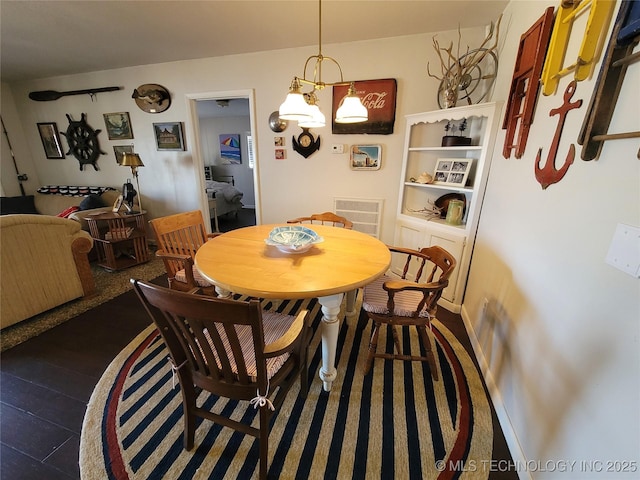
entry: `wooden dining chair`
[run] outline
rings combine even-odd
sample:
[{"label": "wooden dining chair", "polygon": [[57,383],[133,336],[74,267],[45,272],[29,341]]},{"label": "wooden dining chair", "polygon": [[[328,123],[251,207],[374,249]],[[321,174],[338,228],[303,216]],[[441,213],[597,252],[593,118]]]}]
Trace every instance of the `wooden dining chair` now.
[{"label": "wooden dining chair", "polygon": [[[303,223],[329,225],[349,229],[353,229],[353,223],[346,218],[333,213],[334,212],[325,212],[318,214],[313,214],[307,217],[301,217],[287,221],[288,224],[301,224]],[[350,310],[346,313],[350,315],[355,313],[354,305],[358,290],[356,289],[347,293],[347,304]]]},{"label": "wooden dining chair", "polygon": [[[169,352],[173,371],[177,373],[182,394],[184,421],[183,443],[186,450],[193,449],[197,416],[258,438],[259,444],[259,479],[266,479],[270,420],[275,409],[280,407],[289,390],[299,375],[301,383],[300,395],[305,398],[308,390],[307,367],[307,349],[310,338],[310,329],[306,320],[307,310],[302,310],[295,316],[262,310],[259,299],[244,302],[180,292],[146,282],[132,279],[134,289],[160,332]],[[200,389],[221,397],[248,402],[246,407],[259,409],[259,424],[257,428],[246,422],[242,422],[198,406],[196,400]]]},{"label": "wooden dining chair", "polygon": [[303,223],[330,225],[350,229],[353,229],[353,223],[344,217],[336,215],[332,212],[326,212],[318,214],[313,214],[307,217],[301,217],[286,221],[290,224]]},{"label": "wooden dining chair", "polygon": [[[373,323],[373,328],[365,368],[365,375],[370,371],[375,357],[398,360],[428,361],[433,380],[438,380],[437,368],[428,333],[431,326],[431,320],[436,317],[437,303],[448,284],[451,275],[456,265],[456,260],[450,253],[437,245],[416,250],[398,247],[389,247],[391,253],[406,256],[401,277],[385,275],[365,287],[362,306]],[[415,326],[426,352],[425,356],[403,354],[396,327],[404,327]],[[392,354],[376,352],[379,333],[381,325],[389,325],[392,331],[394,344],[397,353]]]},{"label": "wooden dining chair", "polygon": [[156,255],[162,259],[168,276],[169,288],[185,292],[200,292],[204,294],[216,296],[215,287],[198,272],[194,265],[194,258],[197,251],[206,241],[220,234],[219,233],[207,234],[201,210],[195,210],[154,219],[149,222],[155,234],[158,247]]}]

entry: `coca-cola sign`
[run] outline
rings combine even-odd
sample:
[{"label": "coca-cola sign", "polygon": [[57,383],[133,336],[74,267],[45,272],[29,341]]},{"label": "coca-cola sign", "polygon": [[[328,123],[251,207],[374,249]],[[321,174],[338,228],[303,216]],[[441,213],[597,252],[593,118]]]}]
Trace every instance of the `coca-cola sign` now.
[{"label": "coca-cola sign", "polygon": [[397,84],[395,79],[382,79],[380,80],[355,81],[355,90],[368,111],[368,118],[366,122],[350,124],[335,123],[335,113],[348,90],[348,86],[333,86],[333,101],[332,134],[393,134],[395,118]]}]

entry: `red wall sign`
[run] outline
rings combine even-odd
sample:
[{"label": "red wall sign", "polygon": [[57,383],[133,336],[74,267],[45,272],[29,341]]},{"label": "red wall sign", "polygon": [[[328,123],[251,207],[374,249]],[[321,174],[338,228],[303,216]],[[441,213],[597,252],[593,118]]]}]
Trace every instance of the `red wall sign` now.
[{"label": "red wall sign", "polygon": [[357,94],[361,99],[368,111],[368,118],[366,122],[351,124],[335,123],[335,114],[342,100],[347,94],[349,86],[333,86],[333,93],[332,134],[392,134],[394,128],[396,105],[397,84],[396,79],[383,79],[377,80],[358,81],[354,82]]}]

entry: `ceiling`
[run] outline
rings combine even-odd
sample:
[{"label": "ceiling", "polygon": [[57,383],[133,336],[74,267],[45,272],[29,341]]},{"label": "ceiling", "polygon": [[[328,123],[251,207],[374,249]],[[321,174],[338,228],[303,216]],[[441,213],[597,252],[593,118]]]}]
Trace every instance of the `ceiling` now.
[{"label": "ceiling", "polygon": [[[315,45],[319,43],[318,24],[319,4],[314,0],[209,0],[205,1],[169,0],[140,1],[136,0],[1,0],[0,5],[0,80],[9,82],[175,61]],[[339,43],[441,31],[485,25],[496,19],[510,1],[502,0],[325,0],[322,4],[322,44]]]}]

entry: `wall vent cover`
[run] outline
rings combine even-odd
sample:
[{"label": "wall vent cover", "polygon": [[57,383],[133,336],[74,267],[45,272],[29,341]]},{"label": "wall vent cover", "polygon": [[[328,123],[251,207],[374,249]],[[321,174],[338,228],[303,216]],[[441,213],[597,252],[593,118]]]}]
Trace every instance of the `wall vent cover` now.
[{"label": "wall vent cover", "polygon": [[348,219],[354,223],[353,229],[373,236],[376,238],[380,238],[380,223],[384,199],[378,199],[340,198],[334,198],[334,209],[335,213]]}]

